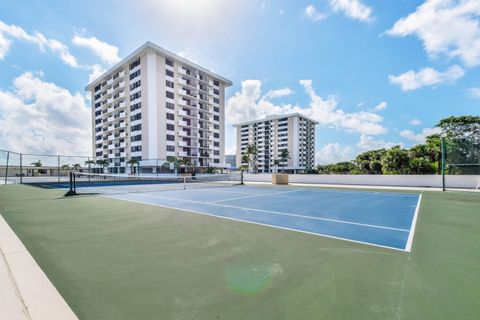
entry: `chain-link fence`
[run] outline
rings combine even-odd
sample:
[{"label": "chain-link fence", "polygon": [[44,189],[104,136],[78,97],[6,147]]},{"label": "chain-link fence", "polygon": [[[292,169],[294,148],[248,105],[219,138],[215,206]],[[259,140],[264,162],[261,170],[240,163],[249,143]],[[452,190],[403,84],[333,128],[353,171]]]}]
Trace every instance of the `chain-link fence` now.
[{"label": "chain-link fence", "polygon": [[84,156],[47,155],[27,153],[21,153],[0,149],[0,183],[20,183],[53,182],[68,181],[69,172],[73,170],[81,172],[92,172],[99,167],[90,157]]},{"label": "chain-link fence", "polygon": [[23,183],[51,183],[68,181],[70,171],[78,172],[97,173],[128,175],[155,176],[175,175],[185,173],[195,174],[200,173],[224,173],[223,169],[210,167],[204,168],[196,167],[188,161],[180,160],[174,157],[170,157],[166,159],[144,159],[140,160],[132,159],[120,161],[113,159],[95,158],[83,156],[47,155],[28,153],[21,153],[0,149],[0,184]]},{"label": "chain-link fence", "polygon": [[478,137],[466,136],[465,138],[459,139],[454,139],[446,137],[442,138],[442,164],[443,186],[444,189],[449,188],[454,175],[455,176],[468,175],[474,176],[478,180],[477,184],[477,188],[480,187],[480,140]]}]

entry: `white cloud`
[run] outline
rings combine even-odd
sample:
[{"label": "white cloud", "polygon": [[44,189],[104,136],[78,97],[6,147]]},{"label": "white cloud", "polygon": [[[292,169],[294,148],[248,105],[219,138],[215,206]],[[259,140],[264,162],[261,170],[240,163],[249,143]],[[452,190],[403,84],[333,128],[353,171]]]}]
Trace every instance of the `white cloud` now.
[{"label": "white cloud", "polygon": [[441,54],[445,55],[450,58],[459,58],[468,66],[475,66],[480,64],[480,25],[478,21],[480,14],[480,1],[476,0],[465,0],[461,1],[443,0],[427,0],[421,5],[411,14],[398,20],[391,29],[386,32],[388,35],[404,37],[410,35],[416,35],[423,43],[424,48],[430,57],[435,57]]},{"label": "white cloud", "polygon": [[346,16],[358,21],[369,22],[375,19],[372,15],[372,9],[364,4],[359,0],[330,0],[330,4],[332,8],[335,12],[343,12]]},{"label": "white cloud", "polygon": [[264,100],[288,96],[294,93],[295,92],[288,87],[285,87],[285,88],[274,90],[270,90],[266,95],[261,98]]},{"label": "white cloud", "polygon": [[319,124],[327,127],[344,129],[350,132],[357,132],[370,135],[376,135],[385,133],[386,129],[381,125],[383,118],[376,113],[364,111],[358,112],[347,112],[338,108],[338,103],[334,96],[329,96],[325,99],[317,95],[314,90],[311,80],[301,80],[300,83],[305,89],[310,98],[310,102],[308,106],[303,108],[297,105],[285,104],[278,105],[271,102],[268,95],[262,96],[261,85],[263,84],[258,80],[246,80],[242,82],[242,90],[236,93],[228,99],[226,110],[226,120],[230,123],[234,123],[261,118],[269,115],[278,114],[284,114],[298,112],[317,120]]},{"label": "white cloud", "polygon": [[422,123],[419,119],[415,118],[411,120],[410,121],[409,123],[414,126],[417,126],[422,124]]},{"label": "white cloud", "polygon": [[321,149],[316,152],[316,164],[330,164],[340,162],[353,160],[357,155],[364,152],[383,148],[387,149],[397,145],[403,146],[403,144],[398,142],[390,142],[383,140],[377,140],[370,136],[362,134],[359,140],[356,144],[352,145],[342,146],[337,143],[331,143],[324,145]]},{"label": "white cloud", "polygon": [[117,63],[121,60],[118,55],[119,49],[115,46],[99,40],[95,37],[83,37],[76,34],[72,40],[72,43],[78,46],[87,48],[94,54],[98,56],[104,63],[111,64]]},{"label": "white cloud", "polygon": [[32,34],[27,33],[24,29],[15,25],[8,25],[1,21],[0,22],[0,60],[5,58],[10,48],[13,39],[15,39],[31,43],[36,44],[43,53],[47,49],[56,54],[62,59],[64,63],[72,67],[79,67],[76,58],[70,54],[68,46],[57,40],[46,38],[41,32],[35,32]]},{"label": "white cloud", "polygon": [[104,73],[106,72],[106,69],[100,65],[99,64],[95,64],[90,66],[89,67],[91,71],[91,72],[89,76],[89,83],[90,83],[95,80],[99,77]]},{"label": "white cloud", "polygon": [[12,89],[5,91],[0,89],[0,145],[7,149],[22,152],[49,154],[55,153],[64,154],[91,155],[91,119],[90,110],[87,106],[83,95],[79,93],[73,93],[52,83],[46,82],[42,79],[42,74],[35,74],[27,72],[14,79]]},{"label": "white cloud", "polygon": [[178,52],[176,54],[192,62],[197,63],[198,63],[198,59],[199,53],[197,50],[187,49],[186,50]]},{"label": "white cloud", "polygon": [[235,144],[233,145],[229,146],[231,147],[226,147],[225,151],[225,155],[235,155],[236,153],[236,146]]},{"label": "white cloud", "polygon": [[474,87],[469,89],[468,90],[468,91],[471,97],[478,98],[480,98],[480,87]]},{"label": "white cloud", "polygon": [[330,143],[323,146],[320,150],[316,151],[315,158],[316,164],[330,164],[339,162],[350,161],[353,157],[353,148],[350,146],[343,147],[337,143]]},{"label": "white cloud", "polygon": [[420,143],[424,143],[427,136],[440,133],[442,131],[438,128],[424,128],[421,133],[416,133],[410,130],[404,130],[400,132],[400,136],[401,136],[407,139]]},{"label": "white cloud", "polygon": [[362,134],[359,141],[356,145],[356,147],[359,152],[363,152],[371,150],[386,148],[390,148],[397,145],[403,146],[403,144],[401,143],[394,142],[390,142],[383,140],[376,140],[372,137],[367,135]]},{"label": "white cloud", "polygon": [[313,21],[318,21],[322,20],[326,18],[326,16],[325,14],[318,11],[317,10],[313,5],[308,5],[305,9],[304,13],[306,17]]},{"label": "white cloud", "polygon": [[442,73],[432,68],[425,68],[417,72],[411,70],[397,76],[389,75],[389,79],[392,84],[399,85],[403,91],[408,91],[415,90],[421,88],[425,86],[431,86],[447,82],[452,83],[456,80],[464,76],[465,72],[459,65],[454,65]]},{"label": "white cloud", "polygon": [[387,108],[387,102],[384,101],[384,102],[379,103],[378,105],[374,107],[375,112],[376,111],[380,111],[383,110]]}]

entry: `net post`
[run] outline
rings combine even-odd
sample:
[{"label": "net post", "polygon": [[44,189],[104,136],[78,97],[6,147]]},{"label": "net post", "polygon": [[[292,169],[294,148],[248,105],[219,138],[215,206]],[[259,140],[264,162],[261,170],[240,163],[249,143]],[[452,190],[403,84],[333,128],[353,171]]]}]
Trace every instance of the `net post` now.
[{"label": "net post", "polygon": [[159,164],[159,160],[157,158],[156,161],[156,165],[155,169],[157,181],[159,177],[159,171],[158,173],[159,169],[158,164]]},{"label": "net post", "polygon": [[446,154],[445,141],[445,137],[441,137],[441,164],[442,170],[441,168],[442,174],[442,191],[445,191],[445,180],[446,162]]},{"label": "net post", "polygon": [[241,180],[240,184],[243,185],[244,185],[244,172],[245,171],[241,170],[240,175],[240,180]]},{"label": "net post", "polygon": [[23,163],[22,165],[23,158],[22,160],[23,156],[21,152],[20,154],[20,182],[22,185],[23,181]]},{"label": "net post", "polygon": [[184,188],[182,189],[186,190],[186,176],[183,176],[183,186]]},{"label": "net post", "polygon": [[69,191],[63,196],[72,196],[76,195],[74,179],[74,175],[72,171],[70,171],[69,174]]},{"label": "net post", "polygon": [[8,175],[9,159],[10,151],[7,151],[6,167],[5,172],[5,180],[4,182],[6,186],[7,183]]}]

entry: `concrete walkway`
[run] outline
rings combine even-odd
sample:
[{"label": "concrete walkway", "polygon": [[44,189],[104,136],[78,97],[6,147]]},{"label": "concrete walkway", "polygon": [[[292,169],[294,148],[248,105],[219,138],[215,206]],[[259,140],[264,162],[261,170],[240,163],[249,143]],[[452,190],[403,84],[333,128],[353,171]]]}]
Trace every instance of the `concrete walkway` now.
[{"label": "concrete walkway", "polygon": [[52,320],[73,320],[78,319],[50,281],[38,265],[22,243],[0,214],[0,319],[19,320],[43,320],[47,319]]}]

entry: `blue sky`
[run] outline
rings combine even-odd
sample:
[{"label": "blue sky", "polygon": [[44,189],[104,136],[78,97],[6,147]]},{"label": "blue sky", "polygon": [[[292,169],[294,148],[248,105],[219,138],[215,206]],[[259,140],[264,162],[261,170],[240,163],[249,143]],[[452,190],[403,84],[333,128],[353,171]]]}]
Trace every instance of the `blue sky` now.
[{"label": "blue sky", "polygon": [[[364,150],[401,144],[407,147],[423,141],[425,135],[434,132],[433,125],[447,115],[480,114],[480,25],[480,0],[376,1],[370,0],[260,1],[201,0],[77,1],[4,1],[0,2],[0,147],[22,151],[74,154],[90,154],[90,138],[89,103],[83,90],[93,72],[106,68],[131,52],[146,41],[151,41],[171,51],[178,53],[231,79],[234,85],[227,90],[227,122],[232,123],[270,114],[294,111],[303,112],[319,121],[316,136],[317,162],[324,163],[349,159]],[[226,143],[228,152],[234,151],[234,131],[228,123]]]}]

